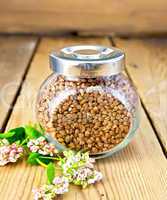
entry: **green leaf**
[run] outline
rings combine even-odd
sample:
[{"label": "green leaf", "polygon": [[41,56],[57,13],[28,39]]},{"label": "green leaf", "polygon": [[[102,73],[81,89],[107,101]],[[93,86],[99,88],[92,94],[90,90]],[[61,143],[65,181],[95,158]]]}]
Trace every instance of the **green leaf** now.
[{"label": "green leaf", "polygon": [[47,164],[43,163],[39,158],[36,158],[36,160],[38,163],[40,165],[46,168],[47,168]]},{"label": "green leaf", "polygon": [[53,180],[55,177],[55,167],[54,163],[50,162],[47,167],[47,175],[48,181],[51,185],[53,181]]},{"label": "green leaf", "polygon": [[13,143],[17,141],[18,141],[22,142],[25,138],[25,131],[23,127],[17,127],[19,128],[12,129],[5,133],[1,134],[0,135],[0,139],[6,138],[9,142],[9,143]]},{"label": "green leaf", "polygon": [[39,158],[40,154],[38,153],[33,152],[33,153],[30,154],[27,160],[28,163],[32,165],[39,165],[39,164],[36,159]]},{"label": "green leaf", "polygon": [[22,127],[17,127],[19,128],[11,129],[10,132],[15,132],[15,136],[14,134],[13,138],[16,142],[17,140],[22,141],[24,140],[26,135],[25,134],[25,129]]},{"label": "green leaf", "polygon": [[15,142],[17,145],[20,145],[20,141],[19,140]]},{"label": "green leaf", "polygon": [[53,161],[49,159],[44,157],[45,156],[41,156],[41,154],[34,152],[32,152],[31,154],[30,152],[27,162],[32,165],[39,165],[40,164],[39,161],[44,164],[47,165],[51,162],[53,162]]},{"label": "green leaf", "polygon": [[6,139],[15,135],[15,132],[7,132],[5,133],[1,133],[0,135],[0,139],[4,139],[5,138]]},{"label": "green leaf", "polygon": [[33,126],[28,125],[26,126],[25,127],[25,131],[26,135],[30,138],[28,139],[35,139],[41,137],[39,136],[43,136],[44,135],[33,127]]},{"label": "green leaf", "polygon": [[44,158],[44,157],[40,155],[39,159],[41,159],[39,160],[43,162],[43,163],[48,165],[49,163],[53,162],[53,160],[46,158]]}]

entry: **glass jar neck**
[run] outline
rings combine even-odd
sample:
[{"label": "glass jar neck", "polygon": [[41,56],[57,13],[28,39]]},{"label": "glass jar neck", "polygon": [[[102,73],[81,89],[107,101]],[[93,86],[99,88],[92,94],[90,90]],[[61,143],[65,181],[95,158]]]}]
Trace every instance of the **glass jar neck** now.
[{"label": "glass jar neck", "polygon": [[83,80],[87,81],[91,80],[89,81],[94,80],[102,80],[102,79],[104,80],[111,79],[115,77],[120,75],[121,73],[122,75],[122,72],[112,75],[105,76],[101,76],[95,77],[96,76],[92,77],[87,77],[77,76],[73,76],[69,75],[71,76],[58,74],[55,72],[52,73],[57,76],[61,79],[61,78],[67,80],[72,81],[76,81],[80,80],[85,81]]}]

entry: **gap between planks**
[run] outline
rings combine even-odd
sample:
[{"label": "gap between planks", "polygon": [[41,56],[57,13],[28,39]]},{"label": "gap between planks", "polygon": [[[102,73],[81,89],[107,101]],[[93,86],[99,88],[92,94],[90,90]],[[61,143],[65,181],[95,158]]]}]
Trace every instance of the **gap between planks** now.
[{"label": "gap between planks", "polygon": [[[0,36],[1,45],[0,54],[0,67],[1,73],[0,77],[1,77],[0,83],[1,87],[0,92],[0,99],[1,105],[0,110],[1,114],[0,125],[1,126],[0,130],[2,133],[5,129],[12,112],[14,106],[21,90],[22,85],[24,81],[35,52],[38,43],[38,39],[34,37],[21,36],[17,37],[18,36]],[[13,87],[11,92],[9,87]],[[9,97],[7,96],[9,91]]]},{"label": "gap between planks", "polygon": [[[76,187],[72,186],[70,192],[63,197],[64,200],[76,200],[88,200],[92,199],[101,200],[151,200],[164,200],[167,195],[167,162],[162,152],[159,144],[155,136],[152,128],[142,108],[141,115],[141,127],[131,143],[122,151],[109,158],[104,159],[97,161],[97,167],[104,175],[104,180],[97,184],[84,190],[79,189]],[[34,106],[37,92],[42,82],[51,72],[48,65],[48,55],[51,50],[58,49],[65,46],[77,44],[93,44],[106,45],[110,46],[110,41],[105,38],[57,38],[53,39],[49,38],[43,38],[40,43],[32,62],[25,80],[21,91],[9,121],[7,128],[15,127],[20,125],[35,120],[35,113]],[[24,161],[15,166],[11,165],[1,169],[0,178],[0,197],[4,200],[28,200],[32,198],[32,192],[31,194],[32,187],[37,187],[46,181],[44,170],[40,167],[28,166]],[[159,167],[156,163],[160,163]]]}]

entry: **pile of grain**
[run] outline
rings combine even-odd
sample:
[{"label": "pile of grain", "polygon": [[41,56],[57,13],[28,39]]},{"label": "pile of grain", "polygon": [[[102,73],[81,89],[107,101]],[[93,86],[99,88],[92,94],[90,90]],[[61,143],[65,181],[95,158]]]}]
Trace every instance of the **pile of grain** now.
[{"label": "pile of grain", "polygon": [[63,145],[71,149],[80,150],[87,150],[91,153],[97,153],[107,151],[111,149],[124,140],[129,131],[131,123],[131,115],[122,103],[111,94],[110,87],[117,87],[115,80],[95,79],[66,80],[63,76],[54,76],[49,83],[43,86],[42,91],[38,100],[37,113],[39,121],[49,133]]}]

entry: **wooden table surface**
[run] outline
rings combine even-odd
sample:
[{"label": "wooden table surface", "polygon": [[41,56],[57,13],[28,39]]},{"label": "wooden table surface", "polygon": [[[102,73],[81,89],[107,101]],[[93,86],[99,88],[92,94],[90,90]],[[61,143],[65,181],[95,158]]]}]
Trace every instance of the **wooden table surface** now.
[{"label": "wooden table surface", "polygon": [[[103,181],[84,190],[71,186],[70,192],[59,199],[68,200],[162,200],[167,200],[167,162],[166,158],[167,146],[167,39],[125,39],[106,37],[47,37],[38,38],[34,36],[0,36],[0,122],[1,132],[6,129],[13,128],[31,121],[35,121],[35,112],[34,105],[38,89],[42,82],[51,72],[49,68],[48,55],[50,51],[58,49],[65,46],[77,44],[97,44],[110,46],[113,45],[126,51],[127,59],[127,63],[126,72],[137,88],[139,94],[142,102],[141,117],[141,122],[139,130],[131,143],[122,151],[109,158],[103,159],[98,161],[96,166],[104,175]],[[0,200],[28,200],[33,199],[31,189],[39,186],[46,181],[46,175],[44,169],[41,167],[27,165],[25,161],[13,165],[9,165],[0,168]]]}]

